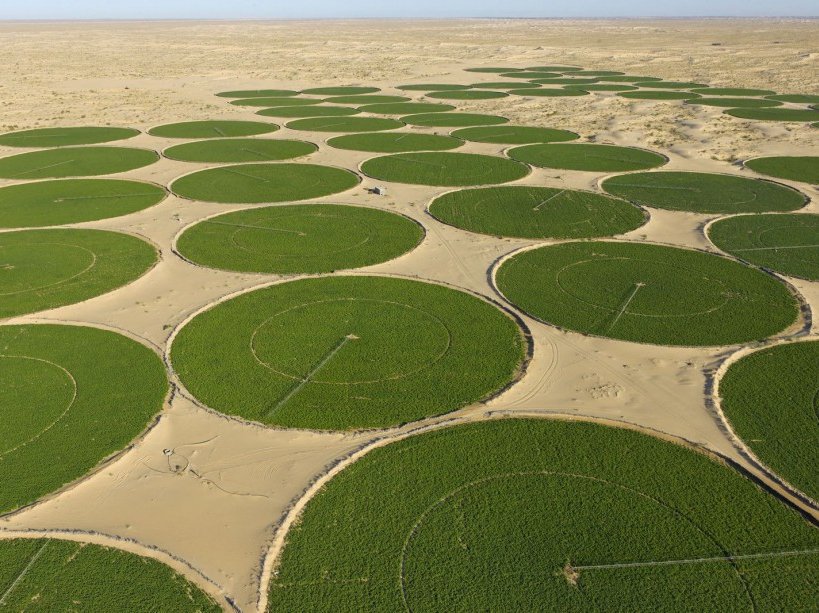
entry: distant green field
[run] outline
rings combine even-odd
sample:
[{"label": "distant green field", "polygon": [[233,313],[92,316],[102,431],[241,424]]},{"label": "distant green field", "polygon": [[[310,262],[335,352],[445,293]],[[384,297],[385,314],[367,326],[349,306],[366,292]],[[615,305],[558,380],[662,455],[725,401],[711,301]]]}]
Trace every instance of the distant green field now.
[{"label": "distant green field", "polygon": [[412,437],[374,450],[338,474],[308,503],[299,522],[291,530],[269,590],[268,611],[747,611],[804,610],[819,598],[815,577],[819,556],[819,532],[794,511],[725,465],[682,447],[637,432],[587,423],[509,419],[452,427]]},{"label": "distant green field", "polygon": [[397,89],[404,91],[443,91],[447,90],[451,91],[458,90],[465,90],[470,88],[470,85],[450,84],[412,84],[410,85],[406,85],[398,86]]},{"label": "distant green field", "polygon": [[638,91],[630,91],[617,94],[618,96],[629,99],[652,100],[689,100],[699,98],[701,95],[688,92],[668,91],[663,90],[659,91],[643,90]]},{"label": "distant green field", "polygon": [[770,181],[713,173],[681,172],[662,171],[630,174],[612,177],[603,181],[601,185],[606,192],[646,206],[671,210],[705,213],[731,213],[777,211],[792,211],[803,207],[806,203],[806,197],[795,189]]},{"label": "distant green field", "polygon": [[803,122],[811,122],[819,120],[819,110],[780,108],[771,108],[749,109],[738,108],[736,109],[729,109],[723,112],[736,118],[770,121]]},{"label": "distant green field", "polygon": [[540,79],[559,78],[563,75],[560,73],[549,71],[516,71],[518,72],[513,72],[501,74],[502,77],[530,80]]},{"label": "distant green field", "polygon": [[339,430],[388,427],[448,412],[477,401],[505,386],[518,375],[525,354],[522,334],[515,322],[498,308],[471,295],[442,286],[396,278],[365,276],[336,276],[287,282],[241,295],[201,313],[182,328],[171,346],[172,365],[189,392],[215,410],[272,425],[301,428]]},{"label": "distant green field", "polygon": [[534,79],[531,83],[543,85],[567,85],[571,84],[576,85],[585,85],[598,83],[599,79],[595,78],[565,77],[557,77],[559,78],[539,79]]},{"label": "distant green field", "polygon": [[774,91],[765,89],[733,88],[726,88],[706,87],[708,88],[692,89],[691,91],[709,96],[719,96],[742,97],[742,96],[755,97],[767,96],[777,94]]},{"label": "distant green field", "polygon": [[464,145],[461,140],[447,136],[409,133],[405,132],[394,132],[390,133],[378,133],[356,134],[335,137],[328,140],[327,144],[335,148],[362,151],[386,153],[396,153],[414,151],[440,151],[454,149]]},{"label": "distant green field", "polygon": [[300,205],[267,207],[229,213],[204,220],[185,230],[177,241],[177,250],[186,258],[201,266],[244,272],[287,274],[300,273],[323,273],[366,266],[392,259],[415,248],[424,237],[423,228],[408,218],[381,210],[335,204],[302,204]]},{"label": "distant green field", "polygon": [[434,113],[411,115],[400,118],[406,124],[427,127],[462,127],[492,125],[496,125],[508,123],[508,119],[500,116],[469,113]]},{"label": "distant green field", "polygon": [[244,164],[211,168],[182,176],[170,185],[173,193],[186,198],[208,202],[245,203],[283,202],[310,199],[345,191],[359,184],[359,177],[346,169],[309,164],[276,163],[272,164]]},{"label": "distant green field", "polygon": [[77,223],[126,215],[152,206],[165,199],[167,193],[161,186],[142,182],[111,179],[68,179],[26,183],[0,188],[0,228],[37,227]]},{"label": "distant green field", "polygon": [[356,115],[361,112],[357,109],[346,106],[325,106],[311,105],[309,106],[287,106],[275,108],[268,108],[257,112],[256,115],[288,118],[319,117],[340,117]]},{"label": "distant green field", "polygon": [[779,95],[767,96],[768,99],[785,102],[796,103],[819,103],[819,95],[793,94],[785,94],[783,95]]},{"label": "distant green field", "polygon": [[496,89],[504,91],[506,90],[524,88],[538,88],[542,86],[536,83],[529,83],[514,81],[504,81],[500,82],[489,82],[472,84],[471,87],[475,89]]},{"label": "distant green field", "polygon": [[744,215],[718,220],[709,226],[708,237],[718,247],[724,251],[749,262],[787,275],[819,282],[819,215],[803,214],[769,214],[767,215]]},{"label": "distant green field", "polygon": [[625,201],[591,192],[531,186],[504,186],[450,192],[435,199],[429,208],[431,214],[445,223],[467,230],[484,234],[525,238],[582,238],[608,236],[624,233],[643,225],[647,219],[641,210]]},{"label": "distant green field", "polygon": [[765,338],[780,332],[795,322],[799,312],[797,302],[786,286],[762,272],[729,259],[701,252],[645,243],[573,242],[524,251],[505,261],[496,272],[497,286],[508,300],[529,314],[553,325],[584,333],[624,340],[665,345],[727,345]]},{"label": "distant green field", "polygon": [[566,86],[567,89],[581,89],[590,92],[600,91],[609,92],[631,91],[639,89],[637,87],[630,85],[606,83],[597,83],[599,84],[581,85],[571,84]]},{"label": "distant green field", "polygon": [[296,158],[313,153],[319,149],[315,144],[307,142],[294,140],[278,140],[262,138],[233,138],[198,141],[173,146],[163,151],[163,155],[170,159],[191,162],[214,163],[276,161]]},{"label": "distant green field", "polygon": [[565,88],[558,89],[556,88],[548,88],[534,89],[526,88],[524,89],[514,89],[509,91],[510,94],[519,96],[542,97],[575,97],[588,95],[587,91],[581,89]]},{"label": "distant green field", "polygon": [[321,87],[302,90],[303,94],[334,96],[358,95],[375,93],[380,91],[380,89],[376,87],[344,86],[339,87]]},{"label": "distant green field", "polygon": [[544,72],[572,73],[573,72],[582,72],[583,68],[571,66],[551,65],[547,66],[541,66],[527,67],[525,70],[531,71]]},{"label": "distant green field", "polygon": [[311,118],[295,120],[287,123],[286,127],[296,130],[323,132],[349,132],[353,133],[362,132],[373,132],[398,129],[406,125],[400,121],[386,118],[366,117],[341,117],[337,118]]},{"label": "distant green field", "polygon": [[277,97],[296,96],[300,93],[298,91],[282,89],[261,89],[259,90],[242,90],[221,92],[215,95],[221,97],[234,98],[268,97]]},{"label": "distant green field", "polygon": [[599,81],[617,83],[641,83],[645,86],[649,86],[651,82],[663,81],[658,77],[652,77],[628,75],[615,75],[613,76],[603,76],[598,78]]},{"label": "distant green field", "polygon": [[361,167],[362,172],[368,176],[381,180],[402,183],[441,186],[458,186],[481,185],[514,181],[527,175],[531,171],[524,164],[498,157],[484,155],[442,152],[423,152],[421,153],[406,153],[374,158],[364,162]]},{"label": "distant green field", "polygon": [[376,114],[401,115],[406,115],[431,112],[446,112],[456,109],[453,105],[429,103],[411,103],[377,104],[372,104],[359,107],[359,111]]},{"label": "distant green field", "polygon": [[730,366],[719,385],[722,409],[736,433],[768,467],[814,500],[819,500],[819,476],[815,468],[819,465],[819,447],[816,443],[819,432],[819,341],[799,342],[771,347],[747,355]]},{"label": "distant green field", "polygon": [[594,144],[580,143],[578,144],[536,144],[519,147],[509,150],[508,155],[513,159],[539,167],[601,172],[609,172],[642,170],[664,165],[668,162],[665,156],[638,148]]},{"label": "distant green field", "polygon": [[81,229],[41,229],[0,233],[0,319],[76,303],[105,293],[129,283],[147,272],[158,261],[158,255],[153,245],[133,236],[112,231]]},{"label": "distant green field", "polygon": [[238,106],[261,107],[266,107],[309,106],[322,104],[324,101],[320,99],[313,99],[290,97],[256,97],[254,98],[240,99],[231,101],[230,104]]},{"label": "distant green field", "polygon": [[612,71],[590,70],[583,69],[579,71],[573,71],[573,74],[584,76],[603,77],[621,76],[625,76],[625,73],[617,71]]},{"label": "distant green field", "polygon": [[193,139],[206,138],[221,138],[251,136],[269,133],[279,130],[279,126],[269,123],[250,121],[239,121],[231,120],[217,121],[195,121],[169,124],[152,128],[147,132],[156,137]]},{"label": "distant green field", "polygon": [[0,158],[0,178],[23,180],[71,177],[94,176],[126,172],[152,164],[159,160],[159,155],[153,150],[106,146],[85,146],[81,147],[66,147],[19,154]]},{"label": "distant green field", "polygon": [[[122,449],[146,428],[162,407],[169,386],[162,360],[148,348],[122,335],[90,327],[37,324],[20,326],[0,325],[0,449],[0,515],[33,502],[83,476],[110,455]],[[6,587],[0,577],[0,596]]]},{"label": "distant green field", "polygon": [[469,141],[486,143],[509,144],[521,144],[542,143],[571,141],[580,137],[576,133],[564,130],[536,127],[501,125],[503,126],[479,127],[462,129],[452,132],[451,136]]},{"label": "distant green field", "polygon": [[214,600],[189,581],[162,563],[120,550],[84,543],[51,539],[0,540],[0,606],[11,611],[65,611],[80,612],[126,611],[136,613],[155,613],[161,611],[184,613],[218,612],[222,610]]},{"label": "distant green field", "polygon": [[698,89],[704,89],[708,88],[711,91],[708,85],[693,82],[675,81],[653,81],[639,82],[634,82],[634,84],[640,87],[644,87],[656,89],[683,89],[687,90]]},{"label": "distant green field", "polygon": [[56,127],[54,128],[40,128],[0,134],[0,146],[21,147],[58,147],[76,145],[90,145],[131,138],[139,134],[139,130],[128,128],[104,127]]},{"label": "distant green field", "polygon": [[448,91],[431,92],[426,94],[426,98],[452,100],[481,100],[503,98],[508,96],[508,93],[499,91],[483,90],[454,90]]},{"label": "distant green field", "polygon": [[695,98],[686,100],[688,104],[702,105],[707,106],[734,108],[763,108],[781,106],[782,103],[774,100],[751,98],[730,98],[726,97],[720,98]]},{"label": "distant green field", "polygon": [[413,99],[403,96],[371,94],[363,94],[361,95],[335,96],[325,99],[324,102],[335,104],[349,104],[356,105],[379,104],[389,104],[396,103],[411,102]]},{"label": "distant green field", "polygon": [[745,166],[758,173],[783,179],[815,184],[819,184],[819,156],[779,156],[775,157],[762,157],[744,161]]}]

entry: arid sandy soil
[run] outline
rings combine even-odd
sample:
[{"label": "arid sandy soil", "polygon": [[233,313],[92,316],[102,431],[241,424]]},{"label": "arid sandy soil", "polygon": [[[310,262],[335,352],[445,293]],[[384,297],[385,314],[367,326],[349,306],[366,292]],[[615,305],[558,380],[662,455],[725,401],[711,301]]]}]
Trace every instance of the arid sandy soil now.
[{"label": "arid sandy soil", "polygon": [[[259,118],[212,95],[227,89],[363,84],[389,88],[405,83],[439,81],[470,83],[490,77],[462,72],[468,66],[564,63],[729,86],[770,88],[786,94],[819,92],[819,21],[522,21],[208,23],[204,22],[0,24],[0,130],[57,125],[117,125],[141,128],[185,119]],[[222,417],[199,405],[180,388],[156,424],[133,447],[84,480],[34,506],[0,520],[0,537],[49,533],[110,543],[159,557],[245,612],[256,610],[275,559],[267,553],[279,544],[310,486],[361,449],[436,423],[516,414],[559,415],[602,419],[648,429],[717,452],[778,487],[740,448],[722,424],[711,394],[713,372],[740,347],[702,349],[654,347],[562,332],[524,317],[533,337],[534,355],[524,378],[496,399],[437,420],[387,432],[336,434],[267,429]],[[584,139],[652,148],[669,156],[669,169],[749,174],[731,162],[764,154],[819,155],[818,131],[807,126],[744,121],[721,115],[721,109],[684,107],[678,103],[631,101],[600,94],[568,99],[512,99],[458,104],[465,109],[503,114],[515,122],[576,130]],[[173,239],[186,225],[236,206],[196,203],[171,196],[159,205],[133,215],[79,226],[122,230],[149,238],[161,248],[162,260],[151,272],[127,287],[85,302],[15,319],[8,323],[47,321],[96,325],[124,331],[166,354],[173,332],[197,311],[230,294],[279,279],[275,276],[230,273],[191,266],[173,253]],[[362,186],[318,201],[358,204],[402,212],[424,223],[428,235],[418,249],[394,261],[357,271],[418,277],[451,284],[499,301],[487,272],[504,256],[533,242],[474,235],[439,223],[425,212],[430,199],[446,189],[393,185],[385,199],[364,192],[373,182],[365,178]],[[701,228],[714,216],[651,210],[651,221],[626,237],[711,250]],[[371,155],[335,150],[323,144],[332,135],[282,130],[272,137],[310,140],[322,146],[308,161],[354,168]],[[601,174],[536,170],[518,183],[598,190]],[[122,176],[164,183],[202,166],[166,160]],[[819,284],[789,279],[809,307],[819,308]],[[126,143],[161,150],[172,142],[143,134]],[[807,319],[782,337],[819,333],[819,326]],[[813,199],[804,211],[819,213],[817,188],[793,183]],[[460,150],[499,154],[503,147],[471,143]]]}]

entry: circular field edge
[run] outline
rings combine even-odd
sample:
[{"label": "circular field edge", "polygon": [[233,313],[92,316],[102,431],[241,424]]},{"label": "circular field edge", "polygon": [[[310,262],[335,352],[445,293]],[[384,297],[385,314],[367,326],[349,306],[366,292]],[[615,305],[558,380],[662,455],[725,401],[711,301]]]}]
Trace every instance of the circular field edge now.
[{"label": "circular field edge", "polygon": [[[399,185],[432,188],[447,188],[448,192],[459,188],[464,189],[486,187],[516,185],[516,182],[531,176],[534,171],[534,167],[530,164],[509,158],[490,154],[465,152],[458,149],[441,151],[418,151],[399,153],[386,153],[376,154],[360,162],[357,166],[357,172],[360,176],[365,177],[374,181],[385,181],[389,183],[395,183]],[[405,183],[372,177],[363,171],[362,167],[365,163],[377,158],[409,154],[413,153],[449,153],[463,155],[476,155],[515,162],[527,169],[527,173],[521,177],[503,182],[497,183],[485,183],[459,186],[445,185],[431,185],[419,183]]]},{"label": "circular field edge", "polygon": [[[296,138],[276,139],[268,138],[257,138],[265,135],[257,135],[248,137],[229,137],[225,139],[197,139],[179,143],[172,143],[161,149],[158,152],[161,158],[177,162],[182,162],[188,164],[207,164],[208,168],[229,165],[255,163],[274,163],[283,162],[285,163],[305,158],[318,152],[320,148],[318,144],[313,142]],[[203,144],[220,140],[254,140],[252,139],[286,142],[290,143],[295,142],[308,144],[314,147],[313,151],[291,158],[286,158],[256,162],[205,162],[184,160],[166,155],[168,150],[187,145],[200,143]],[[179,175],[168,182],[172,183],[184,175]],[[166,192],[171,193],[169,186],[165,186]],[[201,168],[198,170],[203,170],[206,168]]]},{"label": "circular field edge", "polygon": [[[613,176],[644,172],[659,171],[667,166],[672,160],[668,155],[660,151],[651,150],[644,147],[629,145],[618,145],[610,143],[583,142],[571,141],[547,143],[535,143],[520,145],[513,145],[509,146],[503,150],[503,155],[510,159],[514,159],[508,154],[512,149],[540,145],[599,145],[621,147],[639,150],[648,153],[654,154],[663,158],[665,162],[658,166],[644,169],[625,171],[592,171],[568,169],[560,169],[556,168],[551,170],[567,170],[571,172],[583,172],[610,173],[597,180],[597,186],[602,192],[607,193],[602,189],[601,182]],[[526,162],[520,162],[535,168],[552,169],[549,167],[536,167]]]},{"label": "circular field edge", "polygon": [[[776,158],[785,157],[819,157],[819,156],[803,155],[805,156],[799,155],[792,156],[786,155],[758,155],[742,160],[741,163],[741,168],[761,176],[753,178],[758,178],[761,180],[766,180],[774,183],[778,183],[782,181],[787,181],[815,187],[819,187],[819,185],[814,185],[808,181],[802,181],[794,179],[789,179],[772,175],[767,175],[760,172],[747,165],[747,163],[758,159]],[[811,199],[806,195],[808,203]],[[793,188],[801,192],[801,189]],[[789,185],[785,185],[788,187],[793,187]]]}]

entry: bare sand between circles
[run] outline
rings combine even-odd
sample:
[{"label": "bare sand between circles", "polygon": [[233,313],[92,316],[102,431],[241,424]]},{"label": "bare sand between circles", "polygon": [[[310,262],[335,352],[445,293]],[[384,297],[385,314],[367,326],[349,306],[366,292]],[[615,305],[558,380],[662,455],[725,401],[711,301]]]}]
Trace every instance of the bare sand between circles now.
[{"label": "bare sand between circles", "polygon": [[[14,103],[0,110],[0,129],[56,125],[110,124],[143,128],[174,121],[221,118],[265,120],[212,95],[219,90],[373,83],[385,89],[409,82],[476,82],[484,77],[461,70],[475,64],[570,64],[741,87],[768,87],[786,93],[817,90],[816,21],[679,21],[554,22],[544,21],[403,22],[259,23],[0,24],[0,73]],[[275,529],[319,477],[372,440],[401,435],[406,429],[366,434],[333,434],[265,429],[218,417],[177,393],[157,425],[132,450],[68,490],[0,522],[0,529],[34,533],[57,530],[144,552],[164,552],[193,580],[228,597],[244,612],[257,609],[263,570],[274,563],[267,550],[287,535]],[[721,454],[765,479],[740,453],[708,401],[709,376],[736,348],[705,349],[653,347],[562,332],[524,317],[535,343],[533,360],[521,381],[491,402],[458,412],[459,419],[479,419],[488,411],[509,415],[575,415],[648,428]],[[502,114],[518,123],[570,129],[593,141],[651,148],[670,156],[669,169],[754,175],[731,164],[734,159],[770,155],[818,155],[817,132],[805,126],[736,120],[713,109],[628,100],[605,94],[566,99],[512,99],[458,102],[459,110]],[[173,237],[189,223],[242,207],[193,202],[170,196],[158,206],[124,217],[76,225],[138,233],[160,246],[163,261],[132,285],[84,302],[8,322],[67,321],[116,327],[165,351],[172,330],[194,312],[226,295],[282,277],[232,273],[195,267],[173,254]],[[403,213],[423,224],[428,234],[416,251],[363,272],[404,275],[448,283],[497,300],[486,273],[498,258],[535,242],[475,235],[441,224],[424,211],[430,200],[448,188],[390,185],[386,199],[366,194],[373,181],[365,178],[362,185],[342,194],[315,200],[370,206]],[[701,229],[713,216],[652,210],[650,222],[624,237],[712,250]],[[334,135],[284,129],[269,136],[318,142],[321,150],[296,161],[354,168],[371,154],[331,149],[325,141]],[[597,191],[601,174],[537,169],[517,184]],[[210,166],[165,160],[121,176],[164,184],[189,171]],[[819,306],[819,283],[790,280],[815,311]],[[126,145],[159,149],[180,142],[141,134]],[[504,146],[469,142],[459,152],[500,154]],[[788,181],[813,199],[804,212],[819,212],[817,189]],[[437,129],[403,128],[406,133],[445,132]],[[447,417],[407,427],[432,428]],[[19,151],[0,147],[0,156]]]}]

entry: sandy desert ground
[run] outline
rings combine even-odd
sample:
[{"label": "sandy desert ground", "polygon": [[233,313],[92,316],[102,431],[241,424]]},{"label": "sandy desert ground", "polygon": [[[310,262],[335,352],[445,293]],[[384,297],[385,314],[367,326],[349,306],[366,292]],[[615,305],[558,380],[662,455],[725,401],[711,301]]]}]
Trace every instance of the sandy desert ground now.
[{"label": "sandy desert ground", "polygon": [[[212,94],[229,89],[367,84],[386,89],[409,82],[475,82],[481,78],[462,68],[499,63],[520,66],[563,63],[728,86],[770,88],[786,94],[819,92],[819,20],[583,21],[474,21],[448,22],[269,22],[0,23],[0,131],[52,125],[120,125],[142,129],[179,120],[230,118],[258,119],[251,110],[231,106]],[[666,348],[589,337],[560,331],[524,317],[533,339],[533,356],[524,378],[488,403],[388,432],[323,433],[265,428],[214,414],[177,389],[155,426],[129,449],[90,476],[35,505],[0,520],[0,538],[46,533],[118,545],[166,561],[214,594],[249,612],[264,604],[265,584],[288,526],[306,499],[328,476],[372,446],[439,424],[515,414],[590,418],[637,427],[708,450],[740,465],[819,519],[819,512],[793,497],[750,460],[723,425],[713,399],[714,374],[739,348]],[[624,99],[607,94],[565,99],[515,99],[463,102],[463,109],[502,114],[517,123],[570,129],[595,142],[637,145],[662,152],[671,159],[668,169],[744,174],[734,161],[767,154],[819,155],[818,131],[804,124],[751,122],[721,115],[722,110]],[[7,322],[72,322],[118,330],[151,345],[164,356],[175,331],[196,312],[229,295],[278,280],[274,275],[240,274],[195,267],[173,254],[173,240],[185,226],[235,206],[192,202],[171,196],[159,205],[132,215],[77,226],[120,230],[149,238],[162,250],[161,262],[148,274],[123,289],[80,303]],[[534,242],[474,235],[439,223],[424,211],[431,198],[446,189],[395,185],[385,199],[365,192],[374,182],[365,178],[362,186],[317,201],[350,203],[396,210],[422,222],[428,235],[419,248],[393,261],[357,271],[415,277],[446,283],[500,301],[486,273],[503,257]],[[626,237],[714,251],[701,230],[715,216],[651,210],[651,221]],[[332,149],[323,144],[332,135],[283,130],[275,138],[302,138],[322,145],[309,161],[352,168],[371,155]],[[600,174],[537,169],[520,183],[597,190]],[[789,279],[810,308],[800,324],[781,337],[818,336],[819,326],[808,314],[819,309],[819,283]],[[121,176],[165,183],[200,166],[165,160]],[[141,134],[127,144],[162,149],[173,141]],[[819,212],[819,188],[791,183],[813,199],[804,211]],[[469,142],[461,151],[500,154],[501,146]]]}]

